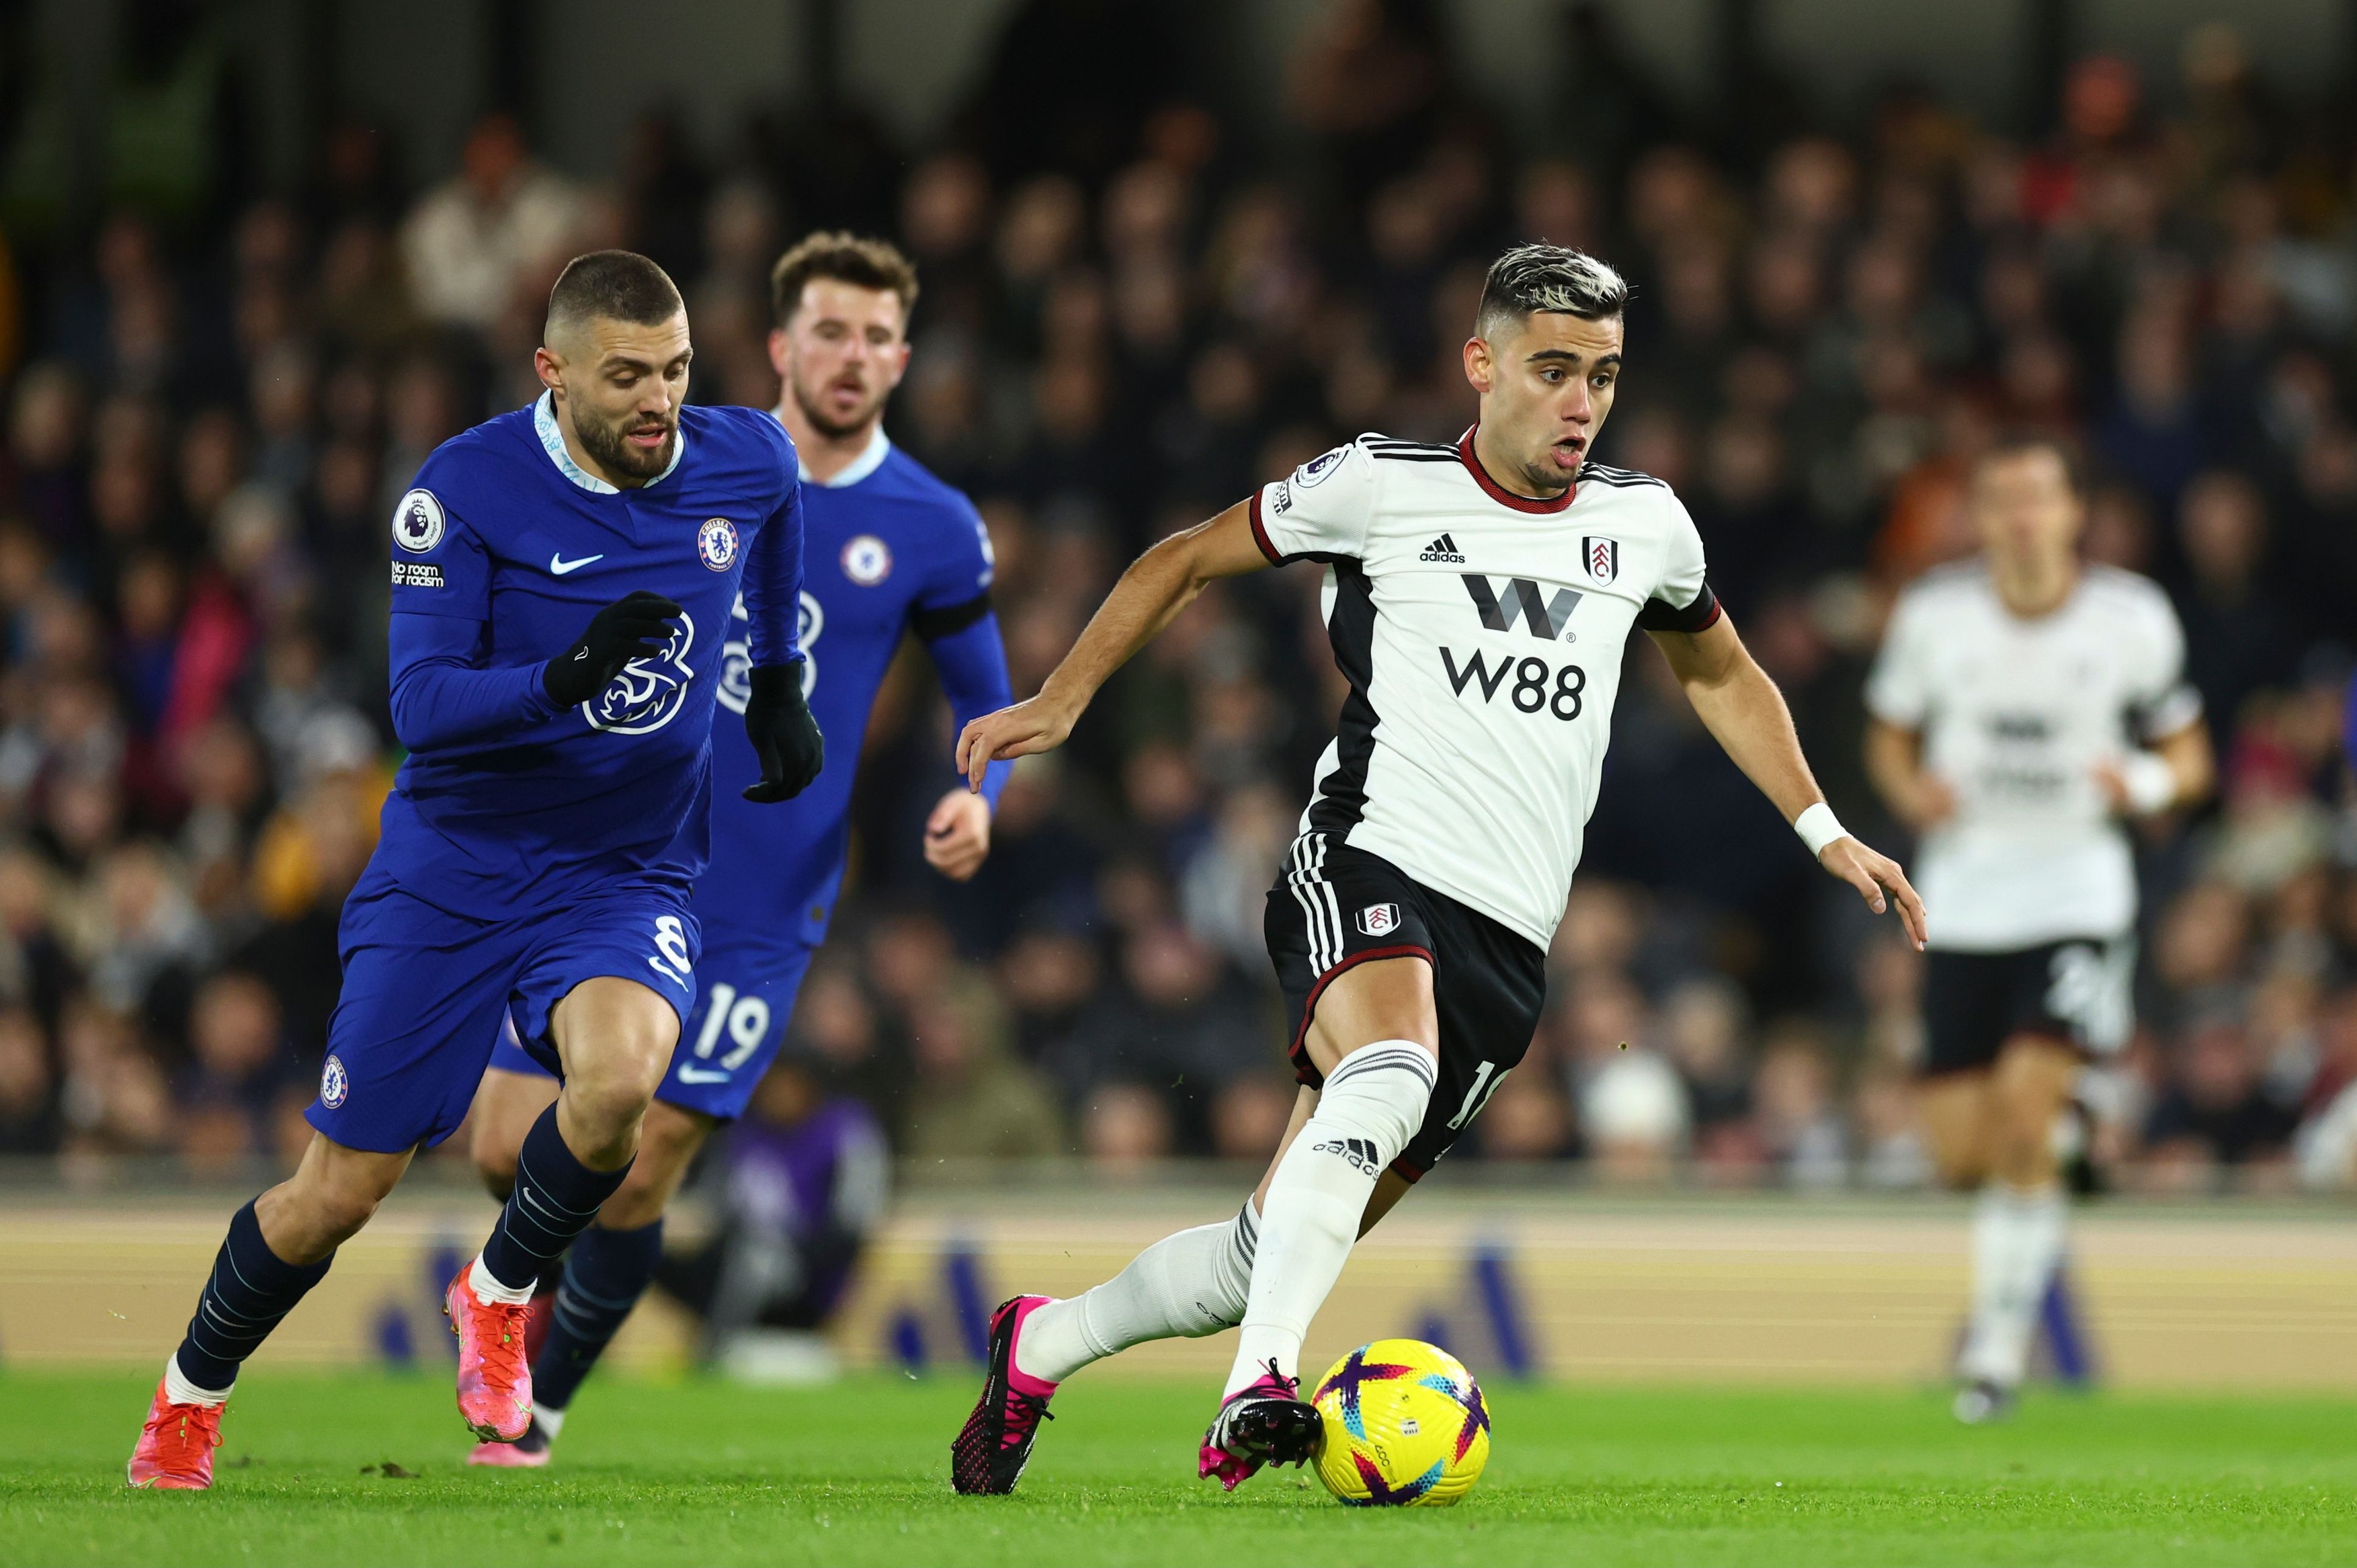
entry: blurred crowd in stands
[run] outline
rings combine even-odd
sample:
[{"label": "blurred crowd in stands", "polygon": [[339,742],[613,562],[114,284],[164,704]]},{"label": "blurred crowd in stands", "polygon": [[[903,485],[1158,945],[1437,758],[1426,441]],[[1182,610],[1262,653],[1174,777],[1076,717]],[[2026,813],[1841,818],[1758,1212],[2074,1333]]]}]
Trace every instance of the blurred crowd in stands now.
[{"label": "blurred crowd in stands", "polygon": [[[650,113],[611,182],[585,185],[543,166],[511,117],[484,118],[457,167],[410,184],[393,129],[339,125],[299,191],[214,188],[14,242],[0,557],[0,1153],[177,1154],[199,1171],[297,1151],[337,987],[337,910],[370,852],[394,754],[384,711],[385,520],[424,455],[468,424],[528,401],[544,290],[568,254],[608,243],[646,250],[680,278],[694,320],[697,399],[770,405],[765,273],[784,243],[821,222],[888,231],[922,267],[914,361],[887,428],[983,508],[1001,566],[996,596],[1018,694],[1033,691],[1132,553],[1360,430],[1453,440],[1473,412],[1458,360],[1486,262],[1505,242],[1539,237],[1593,249],[1633,277],[1628,369],[1600,456],[1669,479],[1696,515],[1734,620],[1786,693],[1835,809],[1878,843],[1906,846],[1863,782],[1858,690],[1895,589],[1972,546],[1959,487],[1975,451],[2002,426],[2050,428],[2084,450],[2093,478],[2088,553],[2158,577],[2177,602],[2223,768],[2218,801],[2140,836],[2147,908],[2136,1044],[2090,1093],[2124,1182],[2343,1185],[2357,1155],[2357,814],[2341,747],[2357,600],[2357,170],[2346,124],[2268,91],[2223,27],[2188,38],[2181,81],[2150,82],[2104,57],[2072,69],[2050,137],[2008,140],[1902,88],[1829,130],[1771,92],[1737,134],[1686,120],[1589,21],[1558,134],[1529,145],[1478,106],[1422,7],[1338,0],[1303,32],[1274,135],[1245,135],[1167,73],[1145,8],[1088,7],[1099,32],[1045,36],[1022,6],[971,107],[931,149],[845,134],[822,154],[782,132],[724,157]],[[952,886],[922,865],[920,822],[948,781],[946,713],[912,647],[866,738],[833,736],[833,766],[860,765],[853,888],[793,1018],[799,1068],[867,1102],[912,1161],[1071,1153],[1118,1171],[1171,1154],[1264,1158],[1291,1104],[1259,912],[1340,698],[1308,566],[1219,585],[1118,678],[1066,750],[1017,769],[982,875]],[[1640,639],[1540,1036],[1457,1159],[1586,1163],[1601,1176],[1907,1187],[1928,1178],[1911,1109],[1920,962],[1834,886],[1720,755]],[[1115,48],[1145,75],[1094,69]]]}]

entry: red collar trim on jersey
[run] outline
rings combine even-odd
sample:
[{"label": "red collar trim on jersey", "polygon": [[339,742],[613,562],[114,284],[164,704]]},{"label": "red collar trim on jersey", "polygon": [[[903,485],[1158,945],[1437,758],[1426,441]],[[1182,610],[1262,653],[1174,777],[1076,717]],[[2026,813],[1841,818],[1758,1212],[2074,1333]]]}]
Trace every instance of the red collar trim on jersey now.
[{"label": "red collar trim on jersey", "polygon": [[1460,459],[1482,489],[1493,499],[1516,510],[1540,514],[1561,512],[1571,504],[1576,489],[1576,483],[1567,486],[1561,497],[1551,499],[1535,499],[1514,494],[1500,485],[1486,472],[1475,454],[1474,441],[1478,425],[1467,428],[1457,446]]}]

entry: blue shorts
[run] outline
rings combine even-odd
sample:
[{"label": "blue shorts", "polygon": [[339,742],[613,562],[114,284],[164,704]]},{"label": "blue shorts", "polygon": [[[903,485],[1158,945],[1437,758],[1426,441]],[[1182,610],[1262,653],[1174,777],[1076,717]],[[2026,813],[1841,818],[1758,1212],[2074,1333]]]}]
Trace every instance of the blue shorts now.
[{"label": "blue shorts", "polygon": [[529,1050],[553,1069],[557,1058],[548,1034],[550,1013],[572,988],[589,978],[619,977],[643,983],[671,1003],[684,1023],[694,1006],[700,928],[683,891],[657,884],[627,885],[548,910],[489,921],[455,914],[414,897],[386,878],[366,875],[345,904],[339,931],[344,985],[330,1026],[319,1095],[306,1115],[317,1131],[350,1148],[391,1153],[439,1143],[457,1129],[469,1109],[504,1016]]},{"label": "blue shorts", "polygon": [[[656,1098],[679,1108],[726,1121],[739,1118],[780,1047],[800,985],[817,949],[805,945],[723,943],[704,953],[698,966],[699,994]],[[502,1032],[490,1054],[490,1066],[509,1071],[554,1075],[554,1065]]]}]

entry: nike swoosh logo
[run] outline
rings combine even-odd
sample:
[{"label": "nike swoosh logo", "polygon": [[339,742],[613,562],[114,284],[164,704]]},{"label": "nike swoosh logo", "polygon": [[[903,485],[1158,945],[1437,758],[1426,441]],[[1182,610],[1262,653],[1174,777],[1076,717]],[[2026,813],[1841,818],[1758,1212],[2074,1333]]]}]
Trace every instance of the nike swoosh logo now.
[{"label": "nike swoosh logo", "polygon": [[549,569],[553,575],[562,576],[603,558],[603,553],[572,561],[565,561],[559,553],[552,554]]},{"label": "nike swoosh logo", "polygon": [[729,1071],[702,1069],[687,1064],[682,1064],[677,1070],[678,1079],[684,1084],[721,1083],[728,1081],[732,1075]]}]

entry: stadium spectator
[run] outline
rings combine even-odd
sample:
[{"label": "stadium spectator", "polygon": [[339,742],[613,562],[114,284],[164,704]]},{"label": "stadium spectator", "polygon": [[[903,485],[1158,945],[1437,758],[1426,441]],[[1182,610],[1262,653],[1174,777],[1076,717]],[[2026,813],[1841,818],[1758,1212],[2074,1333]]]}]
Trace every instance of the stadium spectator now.
[{"label": "stadium spectator", "polygon": [[830,1064],[811,1052],[788,1049],[759,1084],[745,1115],[716,1144],[700,1179],[714,1199],[718,1229],[706,1242],[667,1255],[657,1270],[656,1283],[701,1319],[705,1356],[753,1371],[825,1361],[823,1350],[807,1337],[825,1325],[840,1300],[866,1240],[883,1215],[890,1187],[887,1144],[874,1115],[858,1100],[829,1090]]},{"label": "stadium spectator", "polygon": [[309,1075],[285,1047],[279,1005],[266,986],[252,974],[231,970],[214,974],[198,990],[189,1008],[189,1062],[175,1090],[183,1116],[181,1149],[195,1162],[221,1164],[262,1152],[274,1144],[273,1119],[285,1090],[296,1091],[296,1110],[308,1101]]},{"label": "stadium spectator", "polygon": [[0,1153],[22,1155],[47,1155],[56,1152],[60,1139],[59,1114],[45,1036],[37,1019],[19,1009],[0,1014]]},{"label": "stadium spectator", "polygon": [[404,224],[401,247],[418,304],[430,320],[487,333],[509,312],[523,280],[548,275],[576,248],[586,216],[582,198],[566,180],[533,161],[513,116],[500,112],[485,116],[473,129],[461,154],[461,171],[422,199]]},{"label": "stadium spectator", "polygon": [[1065,1151],[1063,1122],[1045,1080],[1008,1054],[1002,1005],[985,983],[969,975],[937,990],[929,987],[918,995],[909,1015],[913,1073],[903,1113],[901,1148],[913,1161],[936,1164],[952,1159],[1025,1158]]}]

